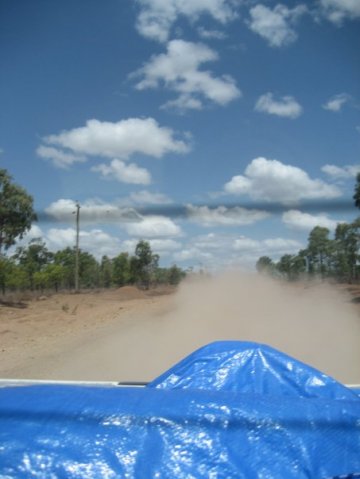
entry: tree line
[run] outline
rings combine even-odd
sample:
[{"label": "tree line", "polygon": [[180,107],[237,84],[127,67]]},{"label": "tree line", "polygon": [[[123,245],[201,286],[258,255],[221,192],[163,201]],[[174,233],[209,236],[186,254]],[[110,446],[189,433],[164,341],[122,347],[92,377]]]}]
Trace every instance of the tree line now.
[{"label": "tree line", "polygon": [[[118,287],[126,285],[135,285],[147,289],[151,286],[162,284],[177,285],[184,278],[186,273],[175,264],[168,268],[159,267],[159,255],[153,253],[148,242],[142,240],[137,243],[134,256],[123,251],[113,258],[104,255],[99,262],[90,252],[79,250],[79,285],[80,289]],[[4,295],[7,291],[21,290],[44,291],[50,289],[57,291],[64,289],[75,289],[75,273],[76,249],[68,247],[54,253],[49,250],[40,237],[30,241],[27,246],[18,247],[12,256],[0,256],[0,289]]]},{"label": "tree line", "polygon": [[[32,239],[27,246],[19,246],[13,255],[7,257],[4,253],[30,230],[32,224],[37,218],[33,208],[33,197],[27,193],[25,189],[13,182],[11,177],[5,169],[0,169],[0,290],[4,295],[7,290],[22,290],[71,289],[75,289],[76,248],[68,247],[54,253],[48,250],[47,246],[41,238]],[[185,277],[185,272],[175,265],[168,268],[160,268],[159,263],[160,256],[153,253],[148,242],[141,240],[136,246],[134,255],[122,252],[112,259],[104,255],[99,262],[92,254],[85,251],[79,250],[78,254],[79,278],[79,288],[91,288],[121,286],[132,284],[147,288],[151,285],[162,284],[176,285]]]},{"label": "tree line", "polygon": [[[263,256],[259,258],[256,264],[257,271],[262,273],[264,272],[276,277],[280,277],[292,281],[305,278],[320,277],[321,279],[330,278],[340,282],[351,282],[359,281],[360,277],[360,218],[358,218],[350,224],[344,222],[337,224],[333,237],[331,239],[329,229],[321,226],[315,226],[311,231],[308,238],[307,247],[294,255],[288,254],[283,255],[278,262],[274,262],[269,256]],[[360,209],[360,173],[356,177],[355,191],[353,197],[355,206]]]},{"label": "tree line", "polygon": [[328,228],[317,226],[312,229],[309,235],[306,248],[293,255],[289,254],[283,255],[278,262],[274,262],[269,256],[263,256],[259,258],[256,264],[256,268],[258,272],[265,272],[277,277],[281,277],[292,281],[309,277],[332,278],[340,282],[347,282],[351,283],[359,280],[360,276],[360,251],[359,246],[360,218],[352,223],[339,223],[336,228],[333,238],[330,238],[330,232]]}]

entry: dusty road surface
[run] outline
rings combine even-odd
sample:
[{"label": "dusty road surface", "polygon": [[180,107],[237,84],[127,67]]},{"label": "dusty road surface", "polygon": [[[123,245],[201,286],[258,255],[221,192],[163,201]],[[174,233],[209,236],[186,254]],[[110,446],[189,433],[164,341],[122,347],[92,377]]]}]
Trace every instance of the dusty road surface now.
[{"label": "dusty road surface", "polygon": [[163,291],[142,292],[131,286],[99,293],[59,294],[13,307],[5,304],[0,305],[0,378],[17,378],[81,380],[147,381],[154,378],[194,349],[212,341],[229,339],[258,341],[275,347],[304,361],[346,383],[360,383],[360,287],[299,284],[287,285],[257,277],[228,274],[216,278],[184,283],[177,292]]}]

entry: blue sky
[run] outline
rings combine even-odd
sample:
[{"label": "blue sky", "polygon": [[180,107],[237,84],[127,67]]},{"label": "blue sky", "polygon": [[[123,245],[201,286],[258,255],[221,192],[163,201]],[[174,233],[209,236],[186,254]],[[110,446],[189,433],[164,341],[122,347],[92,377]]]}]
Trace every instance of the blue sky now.
[{"label": "blue sky", "polygon": [[[304,247],[310,229],[318,223],[333,230],[338,221],[351,221],[357,214],[351,200],[356,172],[360,170],[360,4],[358,0],[325,0],[276,2],[245,0],[133,0],[19,1],[0,0],[0,164],[34,196],[36,210],[45,213],[24,240],[41,235],[52,250],[74,245],[74,201],[81,203],[81,247],[100,258],[104,253],[112,257],[122,251],[132,251],[139,238],[148,239],[165,264],[214,268],[234,266],[252,267],[258,257],[265,254],[276,258]],[[335,208],[348,202],[349,208]]]}]

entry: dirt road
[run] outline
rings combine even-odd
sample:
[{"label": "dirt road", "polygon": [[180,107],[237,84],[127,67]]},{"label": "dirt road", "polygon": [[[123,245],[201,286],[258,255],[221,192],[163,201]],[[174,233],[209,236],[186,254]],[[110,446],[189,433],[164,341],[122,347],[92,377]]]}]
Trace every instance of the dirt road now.
[{"label": "dirt road", "polygon": [[98,293],[57,295],[28,303],[24,308],[0,306],[0,378],[18,378],[96,380],[151,380],[194,349],[211,341],[229,339],[252,340],[269,344],[302,360],[347,383],[360,383],[360,320],[359,307],[345,290],[324,285],[312,286],[305,285],[289,286],[258,278],[226,275],[221,277],[183,285],[176,294],[159,295],[153,292],[148,294],[130,287]]}]

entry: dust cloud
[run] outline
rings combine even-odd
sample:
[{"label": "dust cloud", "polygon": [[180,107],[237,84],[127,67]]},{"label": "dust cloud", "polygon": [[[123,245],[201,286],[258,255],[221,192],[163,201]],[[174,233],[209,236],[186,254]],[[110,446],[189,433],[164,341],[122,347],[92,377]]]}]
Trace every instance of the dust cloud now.
[{"label": "dust cloud", "polygon": [[331,285],[325,284],[286,284],[254,274],[241,275],[234,272],[192,283],[185,283],[180,289],[176,298],[176,310],[168,320],[173,324],[167,331],[166,342],[171,343],[174,348],[184,348],[189,352],[202,345],[215,340],[244,340],[265,343],[297,358],[344,382],[353,382],[360,383],[360,317],[349,297]]},{"label": "dust cloud", "polygon": [[150,380],[156,377],[193,350],[210,342],[221,340],[239,340],[254,341],[267,344],[295,357],[315,367],[345,383],[360,383],[360,319],[358,311],[345,293],[334,287],[324,284],[287,284],[250,274],[227,273],[219,276],[183,282],[175,296],[156,298],[154,310],[148,306],[131,317],[120,319],[111,330],[106,330],[102,336],[97,335],[92,341],[82,341],[78,348],[69,351],[61,361],[61,369],[48,371],[55,378],[102,380]]}]

